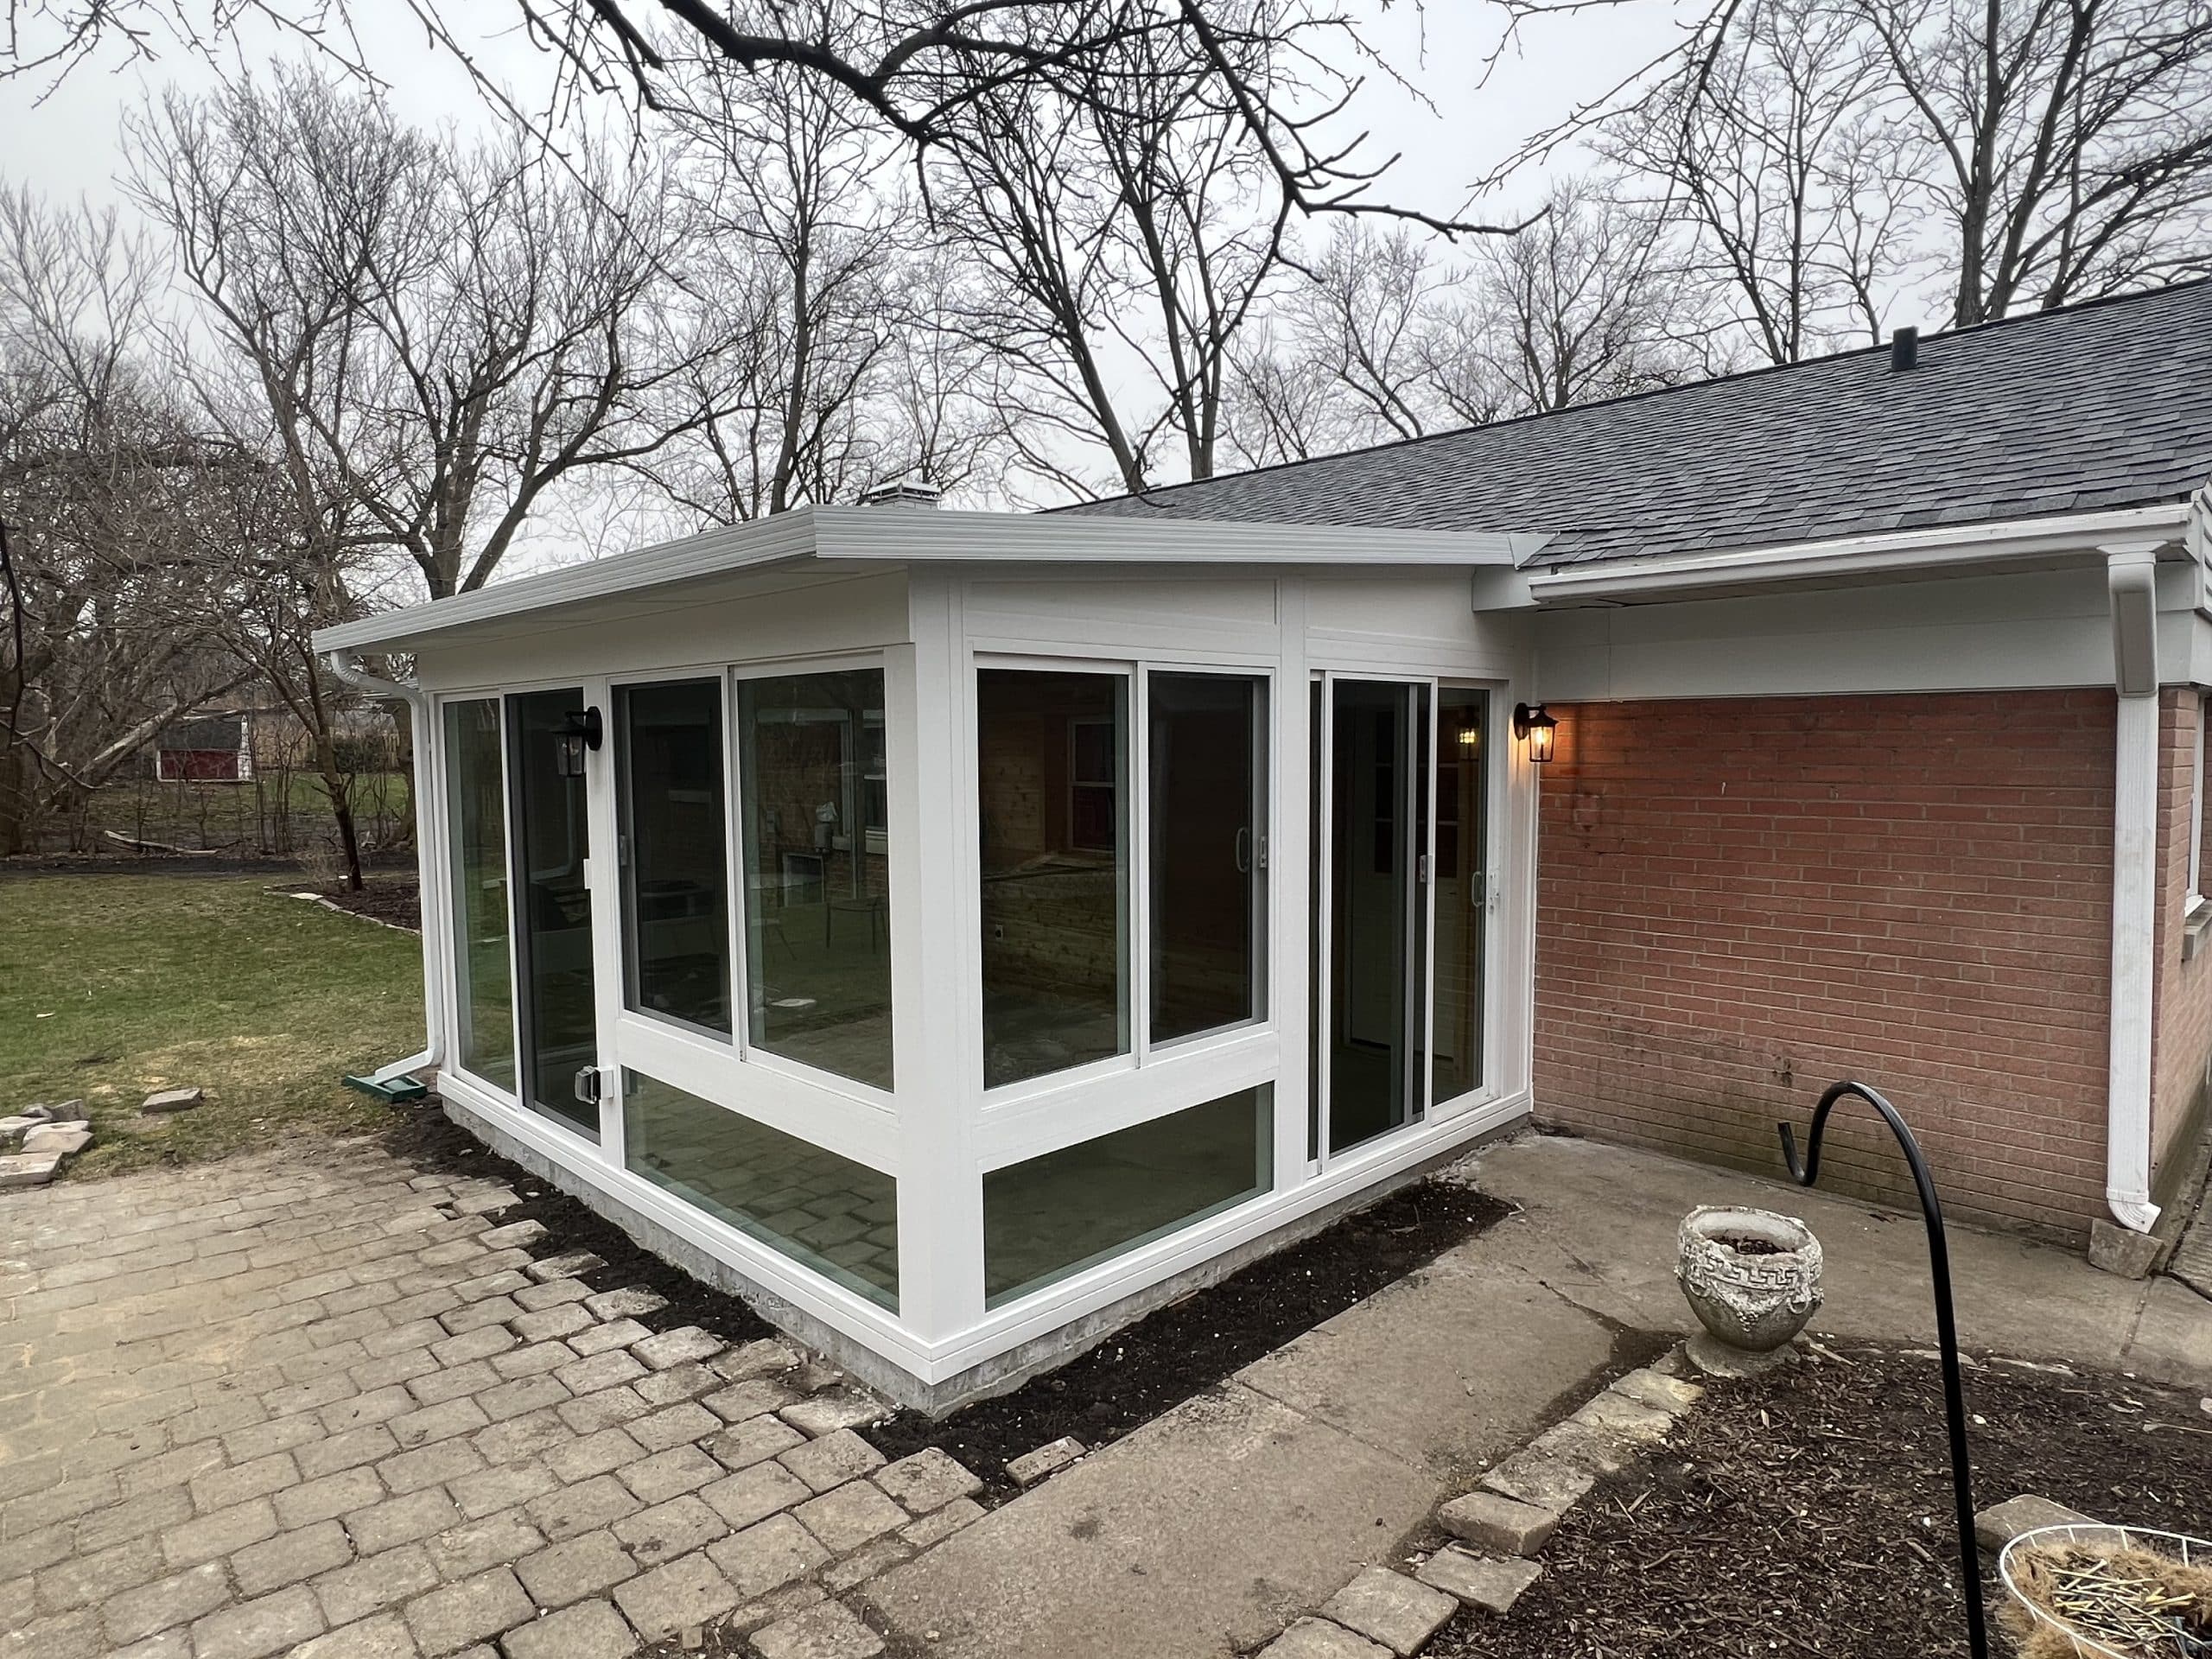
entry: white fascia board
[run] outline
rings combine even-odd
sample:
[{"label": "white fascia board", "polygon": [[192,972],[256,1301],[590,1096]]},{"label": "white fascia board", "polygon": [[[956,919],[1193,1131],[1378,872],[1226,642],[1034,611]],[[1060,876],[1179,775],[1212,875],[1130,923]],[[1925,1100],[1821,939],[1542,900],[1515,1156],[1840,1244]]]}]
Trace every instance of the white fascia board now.
[{"label": "white fascia board", "polygon": [[2188,522],[2188,504],[2177,502],[2149,507],[1898,532],[1827,541],[1631,562],[1613,561],[1528,575],[1529,590],[1538,605],[1686,597],[1735,592],[1781,582],[1908,575],[1923,571],[1957,570],[2075,554],[2088,563],[2103,562],[2095,544],[2119,537],[2170,537],[2177,545]]},{"label": "white fascia board", "polygon": [[465,627],[805,558],[889,563],[1021,563],[1047,565],[1206,564],[1511,567],[1539,552],[1547,536],[1176,519],[1134,519],[875,505],[806,508],[562,569],[522,578],[318,631],[313,639],[317,652],[404,650]]},{"label": "white fascia board", "polygon": [[1551,537],[1540,533],[1466,531],[1199,519],[842,506],[814,509],[818,557],[916,563],[1003,563],[1109,565],[1164,563],[1297,565],[1505,567],[1535,557]]},{"label": "white fascia board", "polygon": [[313,642],[317,652],[404,649],[454,630],[601,598],[625,595],[690,580],[760,568],[810,556],[815,550],[814,509],[801,509],[761,520],[714,530],[671,543],[488,586],[460,595],[429,601],[315,632]]}]

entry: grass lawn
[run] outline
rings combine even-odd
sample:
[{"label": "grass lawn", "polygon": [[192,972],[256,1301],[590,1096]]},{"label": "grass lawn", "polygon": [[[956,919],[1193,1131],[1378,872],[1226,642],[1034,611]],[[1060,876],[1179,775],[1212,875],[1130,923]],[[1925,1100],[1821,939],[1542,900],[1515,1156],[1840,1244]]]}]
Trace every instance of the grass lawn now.
[{"label": "grass lawn", "polygon": [[[420,949],[416,938],[264,890],[273,877],[60,874],[0,877],[0,1108],[83,1098],[94,1124],[95,1144],[70,1164],[72,1176],[105,1174],[156,1161],[195,1160],[289,1139],[301,1131],[363,1131],[389,1122],[388,1108],[342,1087],[340,1079],[416,1051],[422,1045]],[[144,1094],[160,1088],[198,1085],[207,1094],[199,1110],[150,1119],[137,1111]]]}]

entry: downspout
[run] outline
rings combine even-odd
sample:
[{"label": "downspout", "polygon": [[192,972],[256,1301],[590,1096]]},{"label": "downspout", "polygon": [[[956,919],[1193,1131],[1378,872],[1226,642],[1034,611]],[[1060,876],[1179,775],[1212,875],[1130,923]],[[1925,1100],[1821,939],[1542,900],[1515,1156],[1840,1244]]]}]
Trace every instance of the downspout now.
[{"label": "downspout", "polygon": [[2139,542],[2100,547],[2107,558],[2117,699],[2107,1196],[2108,1209],[2120,1225],[2138,1233],[2149,1233],[2160,1212],[2151,1198],[2153,1015],[2155,1004],[2159,713],[2155,574],[2158,543]]},{"label": "downspout", "polygon": [[332,650],[324,658],[331,675],[350,689],[372,697],[405,701],[411,709],[415,741],[411,789],[416,823],[423,944],[426,1046],[421,1051],[378,1068],[365,1081],[374,1085],[385,1085],[443,1062],[446,1024],[442,973],[435,942],[446,938],[443,883],[432,876],[444,867],[444,820],[426,784],[429,748],[435,736],[429,695],[413,683],[385,679],[363,671],[357,653]]}]

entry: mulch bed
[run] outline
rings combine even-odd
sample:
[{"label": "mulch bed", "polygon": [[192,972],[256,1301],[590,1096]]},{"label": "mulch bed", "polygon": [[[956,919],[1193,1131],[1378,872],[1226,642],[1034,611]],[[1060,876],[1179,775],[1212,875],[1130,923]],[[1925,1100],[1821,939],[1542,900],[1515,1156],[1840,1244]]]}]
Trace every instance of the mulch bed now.
[{"label": "mulch bed", "polygon": [[1012,1392],[976,1402],[938,1421],[908,1410],[861,1433],[893,1459],[934,1445],[959,1460],[986,1482],[985,1503],[1002,1502],[1017,1490],[1004,1473],[1007,1460],[1067,1435],[1095,1449],[1151,1421],[1510,1214],[1510,1206],[1464,1185],[1432,1179],[1410,1185],[1213,1285],[1154,1312],[1052,1372],[1033,1378]]},{"label": "mulch bed", "polygon": [[291,893],[311,892],[332,904],[350,912],[419,932],[420,925],[420,902],[418,880],[412,874],[369,877],[361,891],[353,891],[342,885],[286,887],[278,890]]},{"label": "mulch bed", "polygon": [[[1676,1659],[1681,1656],[1802,1655],[1819,1659],[1940,1659],[1967,1654],[1940,1376],[1933,1357],[1852,1348],[1756,1380],[1713,1387],[1662,1452],[1606,1480],[1570,1516],[1543,1554],[1544,1574],[1503,1620],[1465,1611],[1427,1651],[1443,1659]],[[1968,1370],[1967,1386],[1977,1507],[2035,1492],[2101,1520],[2205,1535],[2212,1532],[2212,1419],[2196,1396],[2110,1376],[2059,1374],[1993,1361]],[[1985,1599],[1993,1625],[2005,1596],[1991,1571]]]}]

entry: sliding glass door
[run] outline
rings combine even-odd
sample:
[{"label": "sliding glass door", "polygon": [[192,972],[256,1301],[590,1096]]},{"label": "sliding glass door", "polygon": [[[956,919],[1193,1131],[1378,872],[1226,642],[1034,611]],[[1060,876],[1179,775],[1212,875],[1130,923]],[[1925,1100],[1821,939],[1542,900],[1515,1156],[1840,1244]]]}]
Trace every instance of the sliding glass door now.
[{"label": "sliding glass door", "polygon": [[1483,907],[1486,905],[1484,726],[1489,694],[1477,689],[1329,675],[1316,683],[1313,1043],[1314,1154],[1338,1154],[1421,1119],[1431,1107],[1480,1088],[1484,998]]},{"label": "sliding glass door", "polygon": [[507,699],[509,776],[512,818],[512,894],[524,1103],[593,1140],[599,1136],[599,1108],[578,1098],[578,1072],[595,1065],[598,1054],[591,897],[586,877],[589,848],[586,779],[564,766],[563,757],[581,751],[560,741],[587,705],[581,689],[517,694]]}]

